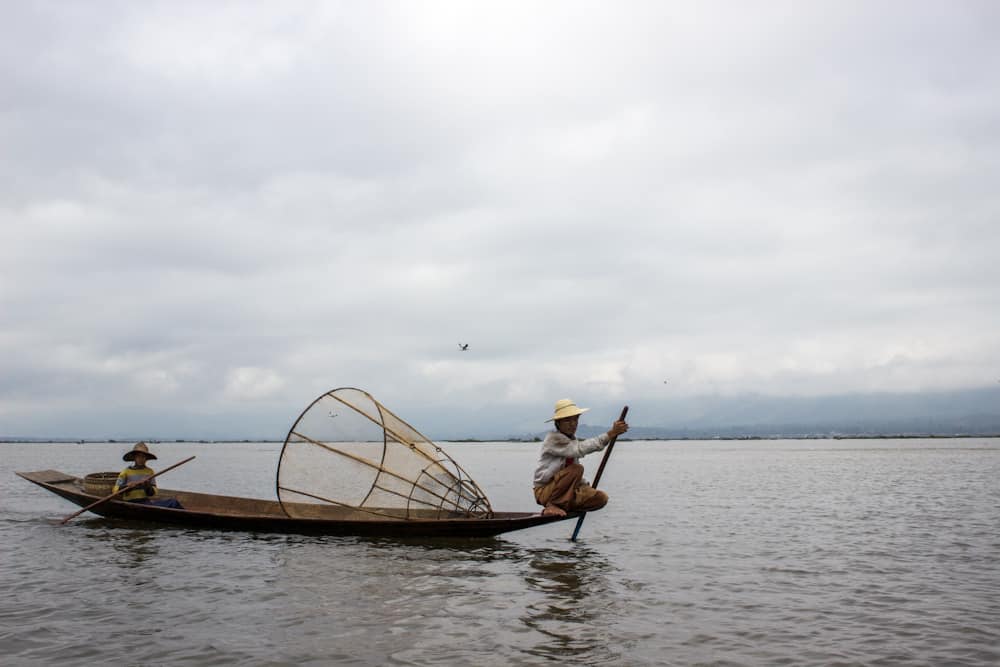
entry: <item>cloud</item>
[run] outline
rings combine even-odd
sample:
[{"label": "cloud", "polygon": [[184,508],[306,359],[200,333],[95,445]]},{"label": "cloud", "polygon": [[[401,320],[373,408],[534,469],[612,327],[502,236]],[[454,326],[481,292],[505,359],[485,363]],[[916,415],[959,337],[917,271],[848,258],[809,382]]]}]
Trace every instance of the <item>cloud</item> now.
[{"label": "cloud", "polygon": [[682,7],[636,2],[625,12],[590,3],[381,5],[305,4],[291,10],[268,4],[153,3],[80,9],[50,3],[11,7],[0,31],[0,84],[6,92],[0,124],[0,431],[38,432],[46,406],[64,406],[66,433],[99,398],[112,420],[152,405],[149,420],[239,423],[255,408],[256,428],[276,428],[318,393],[340,385],[362,386],[428,415],[438,406],[544,404],[566,395],[633,396],[664,389],[686,395],[749,392],[804,396],[861,391],[923,391],[980,386],[1000,376],[997,159],[1000,102],[991,25],[998,12],[988,3],[911,7],[906,11],[853,3],[775,3],[747,10],[724,3]]},{"label": "cloud", "polygon": [[253,367],[240,367],[231,370],[228,374],[226,385],[224,391],[225,396],[234,400],[259,400],[273,396],[284,387],[285,382],[278,374],[271,370]]}]

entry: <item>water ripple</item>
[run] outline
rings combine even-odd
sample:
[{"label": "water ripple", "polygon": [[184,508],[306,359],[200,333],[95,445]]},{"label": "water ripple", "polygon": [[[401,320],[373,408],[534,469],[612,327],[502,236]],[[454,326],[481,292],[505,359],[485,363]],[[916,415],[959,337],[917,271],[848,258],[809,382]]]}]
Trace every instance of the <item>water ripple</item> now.
[{"label": "water ripple", "polygon": [[[12,470],[49,468],[54,455],[73,471],[97,470],[84,447],[0,448],[0,587],[0,655],[5,665],[76,665],[102,661],[157,665],[429,665],[433,664],[538,665],[560,662],[618,665],[1000,665],[1000,567],[998,561],[1000,451],[995,440],[958,448],[903,440],[869,449],[865,443],[662,443],[630,444],[605,475],[613,503],[587,520],[580,543],[569,543],[565,523],[489,540],[426,541],[253,534],[168,528],[83,517],[64,527],[52,523],[73,508],[12,475]],[[460,459],[484,487],[500,489],[493,505],[507,509],[533,509],[522,485],[509,483],[532,468],[534,451],[515,444],[463,446]],[[199,457],[240,462],[218,492],[242,493],[245,488],[267,488],[274,450],[236,445],[189,445]],[[192,466],[184,483],[209,485]]]}]

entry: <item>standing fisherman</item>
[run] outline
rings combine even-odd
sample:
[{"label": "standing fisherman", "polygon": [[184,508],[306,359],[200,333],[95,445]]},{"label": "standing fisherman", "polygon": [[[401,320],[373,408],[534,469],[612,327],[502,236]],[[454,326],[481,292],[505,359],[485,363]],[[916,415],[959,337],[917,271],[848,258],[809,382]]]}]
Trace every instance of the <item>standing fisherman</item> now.
[{"label": "standing fisherman", "polygon": [[543,506],[542,515],[564,516],[571,511],[592,511],[604,507],[608,501],[608,495],[603,491],[595,489],[583,477],[584,469],[578,460],[587,454],[601,450],[614,438],[628,430],[628,424],[623,420],[616,421],[608,432],[582,441],[575,438],[580,415],[590,408],[579,408],[571,399],[561,399],[555,403],[554,417],[545,421],[554,421],[555,430],[547,434],[543,442],[538,466],[534,475],[534,494],[537,503]]}]

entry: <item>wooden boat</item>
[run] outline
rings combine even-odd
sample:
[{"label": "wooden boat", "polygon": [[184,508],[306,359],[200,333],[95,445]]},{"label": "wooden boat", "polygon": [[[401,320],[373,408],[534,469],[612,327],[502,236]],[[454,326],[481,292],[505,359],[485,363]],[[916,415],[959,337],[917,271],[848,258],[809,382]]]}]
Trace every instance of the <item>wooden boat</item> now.
[{"label": "wooden boat", "polygon": [[[411,509],[404,513],[388,508],[380,514],[354,508],[332,505],[303,504],[295,505],[292,518],[277,501],[161,489],[158,494],[163,497],[175,497],[185,509],[172,509],[114,500],[103,503],[90,511],[103,517],[170,524],[201,528],[283,533],[401,537],[442,537],[453,538],[488,537],[577,517],[580,513],[571,513],[564,517],[543,516],[538,513],[516,512],[493,512],[487,517],[470,517],[454,511],[454,516],[442,516],[440,511],[426,510],[423,516]],[[86,489],[82,478],[54,470],[18,472],[19,476],[81,507],[85,507],[102,498]]]},{"label": "wooden boat", "polygon": [[[559,517],[523,512],[495,512],[482,489],[446,452],[363,390],[344,386],[322,394],[305,409],[291,427],[280,454],[275,479],[276,501],[160,489],[159,497],[175,497],[184,509],[170,508],[111,500],[89,507],[110,495],[110,488],[97,489],[90,482],[108,483],[118,477],[115,473],[95,473],[83,479],[53,469],[16,474],[98,515],[114,518],[140,520],[197,527],[272,532],[401,537],[487,537],[581,516],[578,512]],[[193,459],[194,455],[154,475],[162,474]]]}]

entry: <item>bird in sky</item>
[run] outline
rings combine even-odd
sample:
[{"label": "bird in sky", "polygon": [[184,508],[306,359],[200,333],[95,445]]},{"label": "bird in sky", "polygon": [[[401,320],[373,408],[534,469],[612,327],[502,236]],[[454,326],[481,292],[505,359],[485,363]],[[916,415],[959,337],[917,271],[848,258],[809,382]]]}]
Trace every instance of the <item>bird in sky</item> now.
[{"label": "bird in sky", "polygon": [[462,351],[467,351],[469,346],[469,344],[458,343],[459,349]]}]

